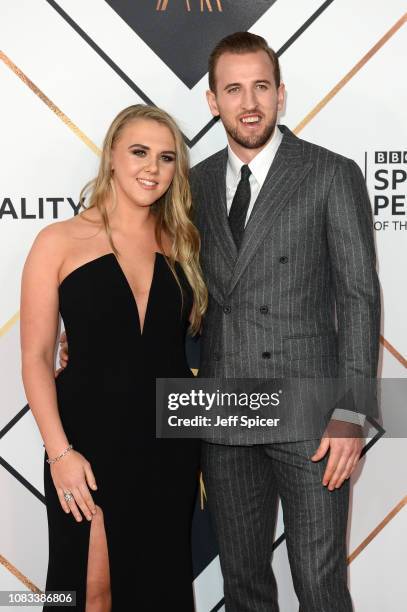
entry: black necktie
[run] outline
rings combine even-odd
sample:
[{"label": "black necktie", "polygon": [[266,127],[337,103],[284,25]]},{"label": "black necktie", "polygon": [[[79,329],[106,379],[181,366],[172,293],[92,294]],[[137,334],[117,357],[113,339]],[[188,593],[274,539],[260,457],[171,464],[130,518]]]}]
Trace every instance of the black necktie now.
[{"label": "black necktie", "polygon": [[251,192],[249,179],[251,171],[248,165],[243,165],[241,168],[241,178],[236,190],[229,213],[229,224],[237,249],[239,250],[242,240],[244,232],[247,213],[251,197]]}]

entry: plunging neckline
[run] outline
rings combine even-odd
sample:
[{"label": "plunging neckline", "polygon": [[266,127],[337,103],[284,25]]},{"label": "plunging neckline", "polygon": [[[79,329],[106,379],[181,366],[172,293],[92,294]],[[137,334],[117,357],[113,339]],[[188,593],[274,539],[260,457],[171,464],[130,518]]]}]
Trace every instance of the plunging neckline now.
[{"label": "plunging neckline", "polygon": [[153,287],[156,274],[157,262],[158,260],[157,255],[164,257],[162,253],[155,251],[154,256],[153,269],[148,293],[147,298],[146,306],[144,314],[143,325],[141,325],[140,311],[136,297],[128,278],[118,258],[114,252],[110,253],[113,257],[115,261],[130,294],[134,304],[138,322],[140,337],[143,337],[144,332],[149,313],[150,299]]},{"label": "plunging neckline", "polygon": [[145,326],[149,312],[150,302],[151,295],[155,279],[158,258],[157,255],[165,258],[165,256],[162,252],[154,251],[154,259],[152,276],[147,299],[146,309],[144,315],[143,327],[141,327],[140,313],[136,297],[128,279],[115,253],[113,252],[108,252],[88,261],[72,270],[65,276],[59,284],[59,288],[60,290],[68,279],[73,276],[82,269],[88,266],[107,258],[112,258],[116,263],[116,265],[124,284],[133,302],[135,308],[140,336],[142,337],[144,332]]}]

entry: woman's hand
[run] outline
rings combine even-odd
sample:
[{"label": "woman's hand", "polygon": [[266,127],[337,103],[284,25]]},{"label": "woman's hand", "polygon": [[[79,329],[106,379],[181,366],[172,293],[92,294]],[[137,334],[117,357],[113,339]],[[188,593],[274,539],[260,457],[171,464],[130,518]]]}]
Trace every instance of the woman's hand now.
[{"label": "woman's hand", "polygon": [[[96,514],[96,507],[89,490],[88,485],[93,491],[97,489],[95,478],[90,464],[85,457],[75,450],[71,450],[62,458],[50,466],[52,478],[63,510],[67,513],[71,512],[79,523],[82,519],[78,506],[86,518],[91,521],[92,515]],[[74,498],[68,502],[64,499],[64,492],[70,492]]]}]

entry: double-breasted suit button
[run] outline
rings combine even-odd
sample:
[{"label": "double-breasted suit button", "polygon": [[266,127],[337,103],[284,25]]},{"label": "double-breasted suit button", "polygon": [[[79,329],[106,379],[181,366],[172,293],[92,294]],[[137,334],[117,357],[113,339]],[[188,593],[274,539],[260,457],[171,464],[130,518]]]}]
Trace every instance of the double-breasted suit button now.
[{"label": "double-breasted suit button", "polygon": [[285,263],[289,262],[288,261],[288,257],[286,256],[282,256],[279,258],[279,262],[284,264]]},{"label": "double-breasted suit button", "polygon": [[269,310],[268,306],[264,305],[260,307],[260,310],[259,308],[261,314],[268,314]]},{"label": "double-breasted suit button", "polygon": [[262,358],[265,359],[270,359],[271,357],[271,353],[268,351],[266,351],[262,353]]},{"label": "double-breasted suit button", "polygon": [[223,308],[223,312],[226,314],[230,314],[231,312],[231,307],[229,305],[225,305]]}]

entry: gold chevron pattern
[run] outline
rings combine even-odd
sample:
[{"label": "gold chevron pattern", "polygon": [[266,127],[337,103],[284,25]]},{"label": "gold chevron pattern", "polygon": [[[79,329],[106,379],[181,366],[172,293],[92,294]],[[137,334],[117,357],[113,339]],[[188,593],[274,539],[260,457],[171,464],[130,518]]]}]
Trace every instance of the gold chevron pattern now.
[{"label": "gold chevron pattern", "polygon": [[51,111],[55,113],[60,120],[70,129],[72,130],[74,134],[96,154],[100,156],[101,154],[101,150],[77,127],[75,123],[68,118],[32,81],[27,77],[23,71],[18,68],[4,52],[0,51],[0,58],[12,72],[18,76],[31,90],[36,95],[46,104]]},{"label": "gold chevron pattern", "polygon": [[293,131],[296,135],[314,118],[355,75],[383,46],[406,22],[407,18],[407,13],[405,13],[386,33],[361,59],[325,96],[304,118],[296,127]]},{"label": "gold chevron pattern", "polygon": [[6,558],[0,554],[0,564],[2,565],[13,575],[27,588],[31,591],[35,593],[41,593],[42,591],[10,562]]},{"label": "gold chevron pattern", "polygon": [[[219,12],[223,12],[222,0],[200,0],[200,11],[203,12],[206,10],[213,12],[215,6]],[[156,7],[156,11],[166,11],[169,4],[169,0],[158,0]],[[186,10],[191,13],[191,0],[185,0]]]}]

